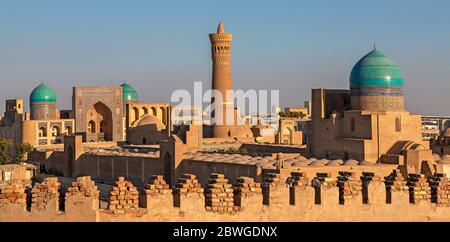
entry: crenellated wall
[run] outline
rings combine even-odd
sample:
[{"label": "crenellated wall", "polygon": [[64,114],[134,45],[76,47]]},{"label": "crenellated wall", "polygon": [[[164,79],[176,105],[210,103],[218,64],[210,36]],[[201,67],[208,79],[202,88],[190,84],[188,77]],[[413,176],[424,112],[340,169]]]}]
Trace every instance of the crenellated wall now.
[{"label": "crenellated wall", "polygon": [[[151,176],[144,190],[140,191],[130,182],[121,177],[111,189],[108,208],[99,210],[99,190],[90,177],[81,177],[75,180],[65,194],[60,196],[59,183],[57,178],[47,178],[41,183],[36,183],[28,195],[20,181],[10,181],[6,184],[0,184],[0,221],[95,221],[99,222],[130,221],[148,221],[152,222],[171,221],[181,222],[210,221],[224,222],[243,221],[281,222],[290,221],[450,221],[450,181],[440,173],[427,178],[423,175],[411,174],[404,178],[397,169],[389,176],[382,178],[373,173],[363,173],[361,177],[351,172],[341,172],[337,177],[327,173],[319,173],[312,177],[307,177],[306,173],[294,172],[285,180],[275,170],[264,174],[262,184],[255,182],[252,178],[240,177],[235,180],[229,180],[222,174],[213,173],[207,184],[202,185],[194,174],[182,174],[173,189],[163,180],[163,176]],[[32,197],[31,210],[25,200],[26,196]]]}]

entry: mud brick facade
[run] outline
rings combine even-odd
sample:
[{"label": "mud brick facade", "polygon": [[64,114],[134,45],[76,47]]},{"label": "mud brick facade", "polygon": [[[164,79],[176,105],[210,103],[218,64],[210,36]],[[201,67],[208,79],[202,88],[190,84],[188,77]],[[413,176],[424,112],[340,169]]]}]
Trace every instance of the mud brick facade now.
[{"label": "mud brick facade", "polygon": [[32,210],[43,211],[59,211],[59,201],[60,195],[59,191],[60,185],[57,178],[44,178],[43,183],[36,183],[33,188],[31,194],[32,192]]},{"label": "mud brick facade", "polygon": [[289,187],[286,183],[287,178],[283,178],[279,171],[280,170],[267,170],[263,175],[263,181],[262,185],[263,195],[263,204],[266,206],[273,206],[279,208],[289,206],[289,199],[286,199],[280,202],[279,199],[281,197],[289,197]]},{"label": "mud brick facade", "polygon": [[235,184],[234,189],[234,202],[236,209],[237,209],[241,210],[243,206],[243,198],[245,201],[245,199],[250,197],[256,194],[256,195],[261,196],[262,192],[261,184],[260,183],[256,183],[253,178],[245,177],[238,177]]},{"label": "mud brick facade", "polygon": [[162,175],[153,175],[155,176],[151,176],[150,179],[149,183],[145,186],[145,194],[156,193],[166,194],[167,193],[171,193],[172,191],[170,188],[169,184],[167,184]]},{"label": "mud brick facade", "polygon": [[178,183],[176,185],[175,192],[179,194],[194,193],[203,193],[204,191],[199,181],[196,176],[197,175],[188,174],[184,174],[178,179]]},{"label": "mud brick facade", "polygon": [[25,190],[26,186],[22,180],[11,180],[13,181],[8,181],[2,184],[0,184],[0,204],[7,203],[21,204],[25,209],[27,194],[26,196]]},{"label": "mud brick facade", "polygon": [[163,175],[154,175],[150,177],[149,182],[144,188],[141,192],[140,203],[141,207],[145,208],[149,208],[157,206],[159,204],[173,204],[173,198],[172,193],[174,192],[170,189],[170,185],[165,181]]},{"label": "mud brick facade", "polygon": [[292,172],[290,177],[288,178],[286,182],[289,186],[294,187],[304,187],[310,185],[310,182],[307,177],[305,173],[297,172]]},{"label": "mud brick facade", "polygon": [[386,199],[385,198],[386,196],[384,194],[384,198],[376,200],[371,200],[369,199],[375,197],[373,193],[379,193],[386,194],[386,190],[381,177],[380,176],[376,176],[374,173],[370,172],[363,172],[361,177],[362,185],[362,189],[363,203],[366,204],[380,204],[385,203]]},{"label": "mud brick facade", "polygon": [[328,196],[332,197],[338,201],[339,201],[339,190],[337,186],[337,179],[333,177],[332,178],[330,173],[317,173],[317,176],[313,179],[312,184],[315,190],[315,204],[320,205],[318,204],[323,205],[327,203],[328,202],[332,202],[334,203],[336,201],[332,201],[326,200],[323,198]]},{"label": "mud brick facade", "polygon": [[430,177],[429,178],[429,182],[431,189],[431,201],[440,205],[446,206],[450,206],[450,182],[446,176],[445,174],[436,174]]},{"label": "mud brick facade", "polygon": [[431,198],[431,188],[429,184],[425,175],[417,174],[409,174],[407,184],[409,188],[410,200],[411,203],[418,203],[422,201],[429,201]]},{"label": "mud brick facade", "polygon": [[386,188],[391,191],[402,191],[407,190],[409,189],[406,183],[405,179],[401,173],[400,170],[394,170],[389,176],[385,177],[385,180]]},{"label": "mud brick facade", "polygon": [[289,190],[290,194],[289,193],[290,202],[289,200],[291,206],[299,206],[303,208],[311,207],[314,202],[314,194],[315,192],[313,186],[312,188],[311,180],[307,177],[306,173],[298,172],[292,172],[290,177],[288,178],[286,182],[289,186]]},{"label": "mud brick facade", "polygon": [[341,172],[337,179],[337,185],[339,188],[339,200],[340,204],[344,204],[347,202],[358,200],[362,199],[362,182],[360,178],[355,173],[347,172]]},{"label": "mud brick facade", "polygon": [[139,208],[139,193],[136,187],[129,181],[125,181],[125,177],[119,177],[117,181],[110,192],[110,195],[108,209],[115,214],[123,214],[127,212],[131,212]]},{"label": "mud brick facade", "polygon": [[97,186],[93,180],[88,176],[83,176],[85,177],[80,177],[74,180],[69,188],[68,187],[65,196],[64,211],[68,214],[77,214],[74,219],[76,221],[85,221],[82,217],[89,217],[93,216],[95,210],[99,209],[99,198],[100,192]]},{"label": "mud brick facade", "polygon": [[225,178],[225,175],[221,174],[214,173],[211,174],[211,178],[207,187],[205,190],[205,203],[207,211],[223,213],[232,213],[234,210],[234,196],[233,189],[232,185],[228,183],[228,179]]},{"label": "mud brick facade", "polygon": [[[178,180],[173,191],[174,195],[174,206],[180,209],[182,214],[184,214],[191,210],[199,210],[206,211],[204,204],[205,200],[204,189],[199,181],[197,176],[192,174],[182,174]],[[202,203],[198,203],[199,200],[203,201]]]},{"label": "mud brick facade", "polygon": [[72,187],[68,188],[66,193],[66,197],[77,196],[92,197],[98,199],[99,197],[99,193],[100,193],[97,186],[96,186],[94,181],[88,176],[84,177],[80,177],[75,180],[77,181],[72,182]]},{"label": "mud brick facade", "polygon": [[[440,221],[450,221],[448,199],[450,191],[447,178],[441,174],[435,174],[427,178],[421,175],[409,174],[407,183],[397,170],[383,180],[376,174],[367,172],[357,175],[343,172],[336,178],[327,173],[319,173],[311,180],[303,172],[293,172],[289,174],[279,174],[269,169],[262,185],[258,185],[252,178],[240,177],[234,182],[234,186],[221,174],[213,173],[205,192],[201,187],[194,175],[184,174],[176,188],[170,190],[161,176],[152,176],[147,186],[139,192],[135,186],[121,176],[111,190],[108,209],[99,208],[98,189],[90,177],[82,177],[75,179],[62,198],[65,206],[59,207],[59,185],[58,178],[46,178],[42,183],[36,183],[30,194],[34,198],[31,207],[25,202],[26,186],[27,182],[18,180],[0,184],[0,221],[139,221],[144,222],[155,221],[182,221],[186,222],[203,221],[224,221],[228,222],[243,221],[255,222],[260,221]],[[421,196],[410,200],[410,187],[412,192],[418,188]],[[147,199],[145,203],[138,206],[137,199]],[[361,187],[368,190],[361,200]],[[344,195],[345,203],[341,204],[339,195]],[[387,187],[391,192],[388,196]]]}]

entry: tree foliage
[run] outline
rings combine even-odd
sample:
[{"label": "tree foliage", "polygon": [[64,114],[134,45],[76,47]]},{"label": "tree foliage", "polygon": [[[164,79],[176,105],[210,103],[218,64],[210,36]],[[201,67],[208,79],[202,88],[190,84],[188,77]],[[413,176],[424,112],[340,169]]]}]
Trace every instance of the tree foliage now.
[{"label": "tree foliage", "polygon": [[303,118],[307,116],[304,113],[300,112],[280,112],[280,116],[284,118]]},{"label": "tree foliage", "polygon": [[17,144],[15,150],[15,163],[19,163],[24,161],[26,155],[32,151],[33,150],[33,146],[31,144],[27,143],[23,143],[21,144]]},{"label": "tree foliage", "polygon": [[4,139],[0,139],[0,165],[4,165],[9,163],[10,161],[9,152],[9,148],[10,148],[12,144],[10,140]]}]

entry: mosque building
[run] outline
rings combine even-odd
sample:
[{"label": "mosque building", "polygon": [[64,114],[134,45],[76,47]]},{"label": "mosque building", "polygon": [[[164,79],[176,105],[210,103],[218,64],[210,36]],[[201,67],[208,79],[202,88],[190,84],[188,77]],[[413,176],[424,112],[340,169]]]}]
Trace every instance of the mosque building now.
[{"label": "mosque building", "polygon": [[57,109],[57,96],[53,89],[48,86],[44,83],[40,83],[31,93],[29,98],[30,108],[30,113],[25,113],[22,99],[7,100],[6,103],[5,113],[0,126],[0,137],[10,139],[13,144],[24,143],[28,143],[35,146],[61,143],[64,135],[72,135],[74,131],[74,119],[60,118],[60,114]]},{"label": "mosque building", "polygon": [[413,115],[404,109],[404,78],[398,66],[388,57],[380,51],[375,48],[372,51],[359,60],[353,68],[350,75],[350,90],[340,90],[316,89],[312,90],[312,139],[309,150],[316,157],[335,159],[353,159],[370,163],[390,163],[404,165],[425,160],[432,160],[432,154],[429,148],[429,144],[422,140],[421,115]]},{"label": "mosque building", "polygon": [[[211,99],[211,106],[216,108],[210,118],[233,119],[234,123],[205,124],[202,119],[198,124],[191,123],[175,124],[171,113],[175,107],[167,103],[140,103],[136,89],[126,82],[119,86],[73,86],[72,106],[70,110],[57,111],[57,94],[43,82],[30,93],[30,113],[25,113],[22,99],[7,100],[5,113],[0,122],[0,138],[7,138],[16,143],[29,143],[36,147],[57,146],[59,150],[41,155],[37,149],[34,158],[57,172],[70,177],[89,174],[101,180],[114,178],[119,174],[128,174],[139,182],[143,182],[150,174],[163,174],[166,181],[173,184],[182,172],[198,173],[205,181],[210,172],[222,171],[235,178],[243,175],[261,178],[262,167],[279,170],[283,165],[274,166],[283,156],[292,158],[292,169],[301,168],[313,172],[329,164],[351,169],[356,165],[365,170],[367,166],[378,164],[373,168],[389,171],[397,167],[420,173],[426,168],[430,174],[438,170],[428,143],[423,140],[421,116],[410,114],[404,107],[404,79],[400,68],[386,55],[375,48],[356,63],[351,72],[348,90],[312,89],[311,118],[306,140],[303,132],[295,128],[296,119],[280,119],[278,132],[274,132],[271,126],[260,123],[254,126],[236,121],[241,118],[239,111],[234,105],[234,99]],[[225,32],[222,22],[215,33],[210,34],[212,58],[212,89],[224,94],[233,88],[231,73],[231,43],[233,35]],[[196,113],[203,118],[202,108],[189,106],[191,114]],[[225,153],[242,149],[247,151],[246,155],[235,154],[232,158]],[[211,153],[211,158],[201,152]]]},{"label": "mosque building", "polygon": [[[50,87],[43,82],[32,90],[29,97],[30,113],[24,112],[23,99],[7,100],[4,116],[0,118],[0,138],[9,139],[13,144],[28,143],[35,147],[50,146],[64,143],[64,135],[82,135],[85,142],[126,141],[128,133],[130,139],[136,140],[136,135],[140,135],[150,129],[151,135],[162,136],[155,134],[153,126],[156,126],[158,131],[163,131],[166,127],[161,123],[169,121],[168,114],[170,110],[169,104],[139,104],[137,91],[129,84],[125,82],[119,87],[112,86],[106,87],[73,87],[73,109],[58,111],[57,106],[57,93]],[[150,143],[158,144],[160,139],[148,139]],[[11,146],[10,155],[14,155],[14,147]],[[140,127],[138,132],[133,131],[135,127]],[[136,143],[146,143],[145,138],[144,140]],[[142,128],[144,122],[147,128]]]}]

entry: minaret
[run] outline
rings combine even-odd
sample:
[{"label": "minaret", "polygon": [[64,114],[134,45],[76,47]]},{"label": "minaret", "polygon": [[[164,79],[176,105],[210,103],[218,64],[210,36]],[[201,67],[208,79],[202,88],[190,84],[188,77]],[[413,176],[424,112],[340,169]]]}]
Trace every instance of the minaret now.
[{"label": "minaret", "polygon": [[[220,138],[229,137],[229,125],[235,125],[234,108],[234,97],[227,98],[226,94],[228,90],[232,91],[233,90],[231,66],[231,47],[233,35],[229,33],[225,33],[224,25],[220,22],[217,32],[209,35],[212,46],[212,58],[213,62],[212,81],[212,89],[216,90],[222,94],[223,99],[221,103],[213,97],[211,101],[211,107],[215,110],[212,114],[212,118],[218,123],[213,126],[213,137]],[[227,123],[227,119],[232,121]]]}]

